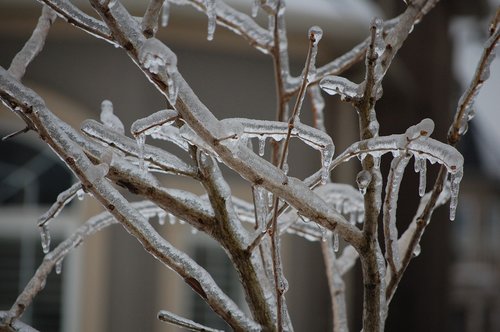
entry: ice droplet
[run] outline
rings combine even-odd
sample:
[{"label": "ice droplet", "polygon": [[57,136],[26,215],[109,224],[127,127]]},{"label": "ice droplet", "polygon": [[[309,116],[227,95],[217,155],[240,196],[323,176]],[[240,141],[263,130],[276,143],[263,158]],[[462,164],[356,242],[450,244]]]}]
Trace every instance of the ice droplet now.
[{"label": "ice droplet", "polygon": [[257,17],[258,12],[259,8],[259,2],[261,1],[257,0],[254,0],[252,4],[252,10],[251,14],[253,18]]},{"label": "ice droplet", "polygon": [[40,227],[40,232],[42,249],[44,254],[47,254],[50,250],[50,246],[51,238],[48,227],[47,225],[44,225]]},{"label": "ice droplet", "polygon": [[333,244],[333,249],[335,253],[339,251],[339,236],[337,232],[334,232],[333,235],[334,239]]},{"label": "ice droplet", "polygon": [[81,201],[84,199],[85,193],[83,189],[79,189],[76,193],[77,199]]},{"label": "ice droplet", "polygon": [[259,156],[263,156],[265,151],[265,147],[266,137],[264,136],[260,136],[259,139],[259,147],[258,152]]},{"label": "ice droplet", "polygon": [[60,275],[62,271],[62,259],[61,259],[57,261],[55,265],[55,270],[56,274]]},{"label": "ice droplet", "polygon": [[414,251],[413,252],[413,256],[415,257],[419,256],[421,252],[421,248],[420,244],[417,244],[415,247]]},{"label": "ice droplet", "polygon": [[328,180],[330,172],[330,170],[329,169],[333,158],[334,150],[334,146],[330,144],[324,147],[321,151],[321,160],[322,164],[321,181],[322,184],[326,184]]},{"label": "ice droplet", "polygon": [[363,170],[359,172],[356,178],[356,181],[358,185],[358,188],[361,194],[363,195],[367,194],[366,193],[367,188],[371,181],[372,177],[370,172],[366,170]]},{"label": "ice droplet", "polygon": [[166,27],[168,24],[170,8],[170,4],[168,0],[165,0],[163,4],[162,10],[161,21],[161,25],[162,27]]},{"label": "ice droplet", "polygon": [[288,281],[283,277],[278,278],[280,279],[278,283],[278,288],[280,293],[283,294],[287,292],[289,287]]},{"label": "ice droplet", "polygon": [[101,108],[100,119],[104,126],[117,132],[121,134],[124,134],[125,130],[124,131],[124,126],[120,119],[113,113],[113,106],[112,102],[108,100],[104,100],[101,104]]},{"label": "ice droplet", "polygon": [[206,12],[207,12],[208,20],[208,31],[207,40],[211,41],[213,39],[216,27],[216,13],[215,6],[216,8],[215,0],[205,0]]},{"label": "ice droplet", "polygon": [[142,133],[136,137],[136,141],[138,146],[138,150],[139,166],[140,169],[143,170],[145,169],[144,155],[145,145],[145,140],[146,136]]},{"label": "ice droplet", "polygon": [[456,215],[456,210],[458,202],[459,185],[461,180],[463,176],[463,170],[460,170],[455,173],[450,174],[450,189],[451,193],[450,204],[450,220],[452,221],[455,219]]}]

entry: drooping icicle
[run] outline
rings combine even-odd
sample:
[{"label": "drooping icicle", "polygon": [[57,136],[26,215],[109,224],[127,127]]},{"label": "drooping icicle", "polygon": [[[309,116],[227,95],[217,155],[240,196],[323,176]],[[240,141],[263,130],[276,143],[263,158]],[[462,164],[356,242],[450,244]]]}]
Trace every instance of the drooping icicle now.
[{"label": "drooping icicle", "polygon": [[260,4],[260,0],[254,0],[252,4],[252,10],[251,14],[253,18],[257,17]]},{"label": "drooping icicle", "polygon": [[216,27],[216,5],[215,0],[205,0],[206,11],[208,18],[208,29],[207,40],[211,41],[213,39]]},{"label": "drooping icicle", "polygon": [[364,195],[366,194],[366,190],[372,179],[371,173],[370,172],[366,170],[362,170],[357,174],[356,181],[358,185],[358,188],[361,194]]},{"label": "drooping icicle", "polygon": [[288,174],[289,170],[289,164],[286,162],[284,162],[283,167],[282,169],[285,174]]},{"label": "drooping icicle", "polygon": [[262,135],[257,139],[259,139],[258,152],[259,156],[263,156],[265,152],[265,147],[266,137]]},{"label": "drooping icicle", "polygon": [[328,180],[330,172],[329,168],[331,164],[333,158],[334,150],[334,146],[332,145],[329,145],[325,146],[321,151],[321,159],[322,167],[321,178],[321,182],[322,184],[326,184]]},{"label": "drooping icicle", "polygon": [[62,259],[61,259],[57,261],[55,265],[55,273],[59,275],[61,274],[62,270]]},{"label": "drooping icicle", "polygon": [[45,254],[47,254],[50,250],[50,246],[51,238],[48,227],[47,225],[44,225],[40,227],[41,244],[44,255]]},{"label": "drooping icicle", "polygon": [[146,136],[145,135],[141,133],[142,134],[137,135],[136,139],[138,147],[139,169],[144,170],[146,169],[144,160],[145,140]]},{"label": "drooping icicle", "polygon": [[334,232],[333,235],[334,239],[333,244],[333,249],[336,254],[339,250],[339,245],[340,247],[339,242],[340,242],[339,240],[339,236],[337,232]]},{"label": "drooping icicle", "polygon": [[165,226],[166,216],[167,218],[167,213],[164,211],[159,211],[157,217],[158,215],[158,221],[159,225],[163,226],[164,224]]},{"label": "drooping icicle", "polygon": [[417,244],[415,247],[415,248],[412,254],[413,254],[413,257],[415,257],[419,256],[421,252],[421,248],[420,244]]},{"label": "drooping icicle", "polygon": [[414,166],[415,170],[415,172],[419,173],[419,196],[422,197],[424,196],[426,188],[426,159],[415,156]]},{"label": "drooping icicle", "polygon": [[164,0],[162,9],[161,20],[161,25],[162,27],[166,27],[168,24],[170,9],[170,4],[168,0]]},{"label": "drooping icicle", "polygon": [[455,219],[456,215],[456,210],[458,202],[459,185],[463,176],[463,170],[461,169],[455,173],[451,173],[450,176],[450,189],[451,193],[450,202],[450,220],[452,221]]}]

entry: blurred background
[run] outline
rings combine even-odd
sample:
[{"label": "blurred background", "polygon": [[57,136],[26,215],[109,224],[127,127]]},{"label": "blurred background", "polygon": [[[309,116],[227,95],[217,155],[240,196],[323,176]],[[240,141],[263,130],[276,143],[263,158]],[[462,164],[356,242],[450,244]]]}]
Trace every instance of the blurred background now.
[{"label": "blurred background", "polygon": [[[461,186],[457,219],[450,223],[446,206],[437,210],[422,240],[422,252],[410,265],[390,306],[386,331],[500,331],[500,154],[499,107],[500,67],[497,59],[493,64],[491,77],[479,96],[476,116],[460,146],[466,161],[465,176]],[[176,331],[155,318],[159,310],[166,309],[212,327],[229,329],[176,275],[149,256],[135,239],[116,225],[93,236],[64,260],[62,274],[51,273],[46,286],[22,319],[42,331]],[[377,105],[381,135],[400,133],[427,116],[435,120],[436,128],[433,137],[443,141],[459,98],[473,74],[494,8],[498,7],[499,0],[442,1],[413,31],[390,70],[384,84],[384,96]],[[58,20],[50,32],[45,48],[29,67],[23,82],[41,95],[54,113],[77,129],[85,118],[99,119],[101,100],[110,99],[127,129],[134,120],[166,107],[165,101],[123,51]],[[157,36],[177,53],[179,70],[200,98],[218,118],[239,117],[274,119],[276,102],[271,58],[255,50],[239,37],[218,25],[213,42],[206,41],[207,17],[192,8],[172,5],[168,28],[161,28]],[[76,180],[49,148],[32,132],[0,143],[0,310],[8,310],[43,258],[36,222],[60,193]],[[404,10],[404,1],[287,0],[288,38],[292,75],[300,74],[307,50],[307,30],[312,25],[320,25],[325,33],[319,47],[318,65],[322,65],[351,48],[366,37],[371,17],[392,18]],[[328,331],[332,327],[330,304],[320,244],[289,235],[284,241],[285,271],[290,284],[287,301],[296,331]],[[177,223],[157,227],[171,243],[188,253],[211,273],[220,286],[237,302],[244,306],[242,290],[226,256],[209,238],[193,233],[190,226]],[[31,34],[42,7],[34,0],[1,0],[0,5],[0,66],[6,68]],[[358,139],[356,115],[350,106],[328,96],[325,112],[325,124],[339,152]],[[91,216],[101,211],[100,206],[89,197],[69,205],[51,225],[54,246]],[[418,178],[408,170],[400,197],[398,216],[400,231],[404,230],[415,213],[418,196]],[[291,148],[290,175],[303,178],[319,169],[319,154],[294,141]],[[351,330],[361,330],[361,288],[359,263],[347,277],[348,309]],[[0,133],[2,137],[24,126],[3,104],[0,108]],[[334,171],[333,181],[353,184],[359,165],[353,161]],[[236,174],[224,169],[235,196],[250,198],[250,187]],[[172,176],[163,178],[167,186],[204,193],[199,184]],[[139,16],[144,13],[148,1],[122,1],[133,14]],[[248,15],[251,11],[252,0],[225,1]],[[358,83],[365,74],[361,64],[350,69],[345,75]],[[434,165],[428,171],[428,189],[432,184],[438,168]],[[312,117],[305,104],[302,122],[311,123]],[[73,1],[90,14],[91,8],[83,1]],[[387,170],[390,161],[387,157],[382,162]],[[265,26],[265,18],[261,12],[258,19]]]}]

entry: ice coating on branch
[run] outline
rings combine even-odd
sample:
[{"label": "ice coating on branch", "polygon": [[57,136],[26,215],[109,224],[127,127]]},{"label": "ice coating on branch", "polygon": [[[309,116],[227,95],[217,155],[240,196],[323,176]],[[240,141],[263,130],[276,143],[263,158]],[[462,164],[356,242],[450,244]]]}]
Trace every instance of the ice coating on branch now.
[{"label": "ice coating on branch", "polygon": [[421,136],[429,137],[433,132],[435,127],[433,120],[428,118],[425,118],[419,123],[408,128],[405,133],[406,138],[410,141],[416,139]]},{"label": "ice coating on branch", "polygon": [[173,106],[176,102],[178,91],[178,87],[175,83],[174,77],[177,73],[177,57],[171,50],[158,39],[153,37],[146,40],[142,45],[139,50],[138,58],[141,65],[146,69],[153,74],[158,74],[163,71],[167,73],[168,97],[169,101]]},{"label": "ice coating on branch", "polygon": [[168,0],[164,0],[162,8],[161,21],[161,25],[162,27],[166,27],[168,24],[170,9],[170,4]]},{"label": "ice coating on branch", "polygon": [[254,0],[252,4],[252,9],[251,14],[253,18],[257,17],[260,4],[260,0]]},{"label": "ice coating on branch", "polygon": [[[374,34],[375,34],[373,42],[374,52],[377,58],[375,63],[374,72],[374,79],[376,83],[379,83],[382,79],[385,73],[384,68],[381,63],[380,58],[384,52],[386,47],[385,42],[383,38],[383,21],[379,18],[374,18],[372,22],[372,29],[375,29]],[[377,100],[382,96],[382,90],[377,89]]]},{"label": "ice coating on branch", "polygon": [[309,87],[309,97],[313,106],[314,116],[314,127],[324,132],[327,132],[324,123],[324,114],[325,102],[320,90],[319,86],[316,84]]},{"label": "ice coating on branch", "polygon": [[350,101],[359,98],[361,93],[359,85],[341,76],[330,75],[325,77],[321,80],[319,84],[321,88],[326,92],[331,95],[339,94],[342,100]]},{"label": "ice coating on branch", "polygon": [[450,202],[450,220],[454,220],[456,216],[456,210],[458,202],[459,185],[463,176],[463,170],[454,173],[450,173],[450,195],[451,193]]},{"label": "ice coating on branch", "polygon": [[266,137],[264,135],[260,135],[258,139],[259,142],[258,147],[258,152],[259,156],[264,156],[265,150]]},{"label": "ice coating on branch", "polygon": [[136,137],[141,134],[150,135],[155,132],[160,131],[161,126],[168,126],[172,124],[176,120],[178,116],[178,111],[171,109],[167,109],[165,110],[161,110],[150,115],[144,118],[139,119],[134,122],[131,127],[131,133]]},{"label": "ice coating on branch", "polygon": [[81,201],[84,199],[85,195],[85,193],[83,189],[79,189],[76,193],[77,199]]},{"label": "ice coating on branch", "polygon": [[213,40],[214,35],[216,27],[216,0],[205,0],[206,11],[208,19],[208,31],[207,38],[209,41]]},{"label": "ice coating on branch", "polygon": [[188,151],[188,145],[185,139],[181,136],[179,128],[172,126],[161,126],[158,131],[151,132],[151,138],[158,139],[168,141],[176,145],[185,151]]},{"label": "ice coating on branch", "polygon": [[421,158],[416,155],[415,154],[414,166],[415,172],[419,173],[419,194],[421,198],[425,194],[426,186],[426,160],[425,158]]},{"label": "ice coating on branch", "polygon": [[50,250],[50,246],[51,238],[49,230],[47,225],[44,225],[40,227],[41,244],[44,255],[45,254],[47,254]]},{"label": "ice coating on branch", "polygon": [[101,104],[101,108],[100,119],[104,126],[117,132],[121,134],[125,134],[124,126],[120,119],[114,114],[113,113],[113,106],[112,102],[108,100],[104,100]]},{"label": "ice coating on branch", "polygon": [[361,170],[357,175],[356,180],[358,187],[359,190],[362,195],[365,195],[366,193],[367,188],[372,180],[372,176],[370,172],[366,170]]}]

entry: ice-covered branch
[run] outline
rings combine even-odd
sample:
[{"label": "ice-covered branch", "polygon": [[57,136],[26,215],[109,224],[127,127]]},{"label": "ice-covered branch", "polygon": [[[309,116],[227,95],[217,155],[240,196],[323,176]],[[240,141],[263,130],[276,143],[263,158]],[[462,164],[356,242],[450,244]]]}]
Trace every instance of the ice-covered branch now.
[{"label": "ice-covered branch", "polygon": [[69,188],[63,192],[58,195],[56,201],[49,209],[49,210],[40,217],[38,222],[38,226],[41,227],[45,225],[52,219],[56,217],[62,210],[77,194],[82,188],[81,182],[77,182]]},{"label": "ice-covered branch", "polygon": [[18,320],[15,321],[8,325],[5,324],[5,321],[8,317],[8,312],[4,311],[0,311],[0,328],[4,329],[7,332],[38,332],[38,330],[37,330],[25,323]]},{"label": "ice-covered branch", "polygon": [[49,6],[43,6],[42,13],[34,30],[31,36],[24,46],[21,51],[18,52],[12,61],[8,70],[12,76],[19,80],[24,76],[27,67],[36,56],[40,53],[43,48],[50,28],[57,17],[55,12]]},{"label": "ice-covered branch", "polygon": [[109,29],[103,22],[92,17],[86,14],[77,7],[69,0],[37,0],[40,2],[44,3],[51,8],[63,19],[69,23],[97,37],[105,40],[113,44],[114,44],[113,38]]},{"label": "ice-covered branch", "polygon": [[141,27],[144,34],[147,38],[153,37],[156,33],[158,29],[158,20],[163,6],[168,6],[168,0],[150,0],[147,8],[142,20]]},{"label": "ice-covered branch", "polygon": [[[100,124],[94,120],[86,120],[81,124],[81,129],[86,135],[115,148],[116,149],[128,155],[140,158],[140,153],[136,141],[112,131],[107,130]],[[143,152],[143,158],[149,162],[151,166],[156,166],[158,170],[171,173],[184,175],[196,178],[197,174],[195,168],[192,166],[187,164],[176,156],[156,147],[145,145]]]},{"label": "ice-covered branch", "polygon": [[450,127],[448,134],[448,141],[451,145],[455,145],[463,134],[465,134],[468,128],[468,123],[475,115],[475,111],[474,104],[481,88],[490,75],[490,68],[491,64],[495,58],[496,52],[500,37],[500,24],[499,20],[500,14],[500,9],[497,9],[497,13],[490,26],[490,37],[485,43],[481,57],[477,65],[475,73],[468,87],[461,97],[457,107],[452,125]]},{"label": "ice-covered branch", "polygon": [[187,329],[191,331],[208,332],[221,332],[223,331],[211,328],[195,322],[189,319],[182,317],[171,312],[165,310],[161,310],[158,314],[158,319],[166,322],[178,327]]},{"label": "ice-covered branch", "polygon": [[67,164],[79,179],[86,190],[92,193],[95,198],[121,223],[123,227],[137,239],[150,254],[175,271],[211,306],[214,311],[226,320],[234,329],[253,330],[257,329],[256,323],[249,319],[217,286],[211,276],[188,256],[184,253],[179,251],[157,233],[144,217],[134,209],[112,185],[103,178],[98,178],[91,182],[87,177],[89,170],[94,166],[79,147],[68,136],[62,129],[60,125],[61,121],[48,110],[41,99],[31,90],[23,86],[0,67],[0,96],[3,102],[12,109],[19,107],[33,123],[38,133]]},{"label": "ice-covered branch", "polygon": [[[252,183],[258,183],[280,196],[306,216],[332,230],[336,229],[345,240],[355,245],[359,244],[359,230],[352,226],[340,215],[324,204],[321,199],[312,193],[306,185],[290,176],[285,182],[286,176],[273,165],[262,160],[246,147],[241,145],[233,146],[227,141],[221,141],[220,137],[228,137],[225,130],[217,120],[200,101],[178,72],[176,79],[179,86],[179,98],[176,104],[176,108],[183,119],[204,141],[209,143],[226,165],[234,169],[242,176]],[[144,42],[144,38],[135,26],[133,18],[129,16],[123,7],[118,4],[109,9],[101,7],[97,1],[93,0],[94,6],[100,11],[103,18],[109,23],[112,30],[131,46],[129,53],[133,58],[137,53],[136,48]],[[166,97],[166,79],[162,73],[158,74],[147,72],[148,77]]]},{"label": "ice-covered branch", "polygon": [[[253,46],[257,49],[265,53],[270,53],[272,39],[271,34],[265,29],[261,27],[249,16],[234,9],[222,1],[216,1],[214,9],[217,23],[225,27],[244,38]],[[190,5],[201,11],[206,11],[205,0],[171,0],[170,2],[181,5]]]},{"label": "ice-covered branch", "polygon": [[337,259],[333,247],[333,242],[331,236],[329,236],[326,241],[321,242],[322,253],[326,271],[332,305],[333,321],[333,332],[347,332],[348,328],[347,313],[345,297],[345,284],[342,278],[342,275],[339,270],[337,264]]},{"label": "ice-covered branch", "polygon": [[400,185],[402,180],[404,171],[409,161],[409,156],[403,155],[393,159],[388,177],[383,208],[383,221],[386,256],[386,259],[393,273],[395,273],[401,268],[401,262],[399,250],[397,245],[398,233],[396,225],[396,220],[397,204]]}]

